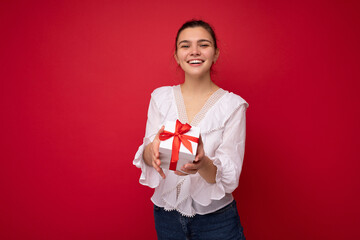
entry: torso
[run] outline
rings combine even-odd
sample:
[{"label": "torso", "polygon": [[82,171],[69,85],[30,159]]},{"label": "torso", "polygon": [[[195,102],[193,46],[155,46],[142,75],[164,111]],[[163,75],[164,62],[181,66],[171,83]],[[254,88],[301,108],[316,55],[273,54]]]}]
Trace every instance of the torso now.
[{"label": "torso", "polygon": [[[229,119],[233,118],[233,113],[243,104],[247,104],[242,98],[220,88],[208,96],[201,98],[191,98],[185,93],[183,97],[180,85],[170,87],[162,87],[154,91],[151,98],[160,114],[154,114],[155,120],[154,124],[148,126],[152,127],[147,136],[152,136],[156,134],[159,126],[167,121],[176,121],[177,118],[183,123],[188,123],[201,129],[201,134],[204,145],[204,150],[210,159],[217,159],[218,150],[223,141],[223,135],[226,124]],[[223,189],[206,183],[199,174],[184,176],[179,176],[168,170],[164,169],[167,178],[163,181],[159,180],[159,186],[155,190],[152,200],[157,206],[163,207],[168,210],[176,210],[187,216],[193,216],[193,214],[205,214],[213,212],[223,207],[232,202],[233,198],[231,193],[226,193],[223,196]],[[239,166],[234,169],[241,169],[242,161],[236,161]],[[229,166],[227,157],[226,156],[224,166]],[[234,171],[225,171],[226,175]],[[218,200],[214,200],[215,195]],[[230,155],[236,154],[235,151]],[[150,183],[154,186],[154,182]]]}]

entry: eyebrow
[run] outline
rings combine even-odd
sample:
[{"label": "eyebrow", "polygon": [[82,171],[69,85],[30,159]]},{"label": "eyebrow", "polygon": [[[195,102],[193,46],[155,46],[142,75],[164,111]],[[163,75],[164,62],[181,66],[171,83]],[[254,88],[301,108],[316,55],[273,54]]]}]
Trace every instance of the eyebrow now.
[{"label": "eyebrow", "polygon": [[[205,39],[201,39],[197,41],[198,43],[203,42],[208,42],[212,44],[213,43],[209,40]],[[185,40],[181,41],[177,44],[180,45],[182,43],[190,43],[190,41],[188,40]]]}]

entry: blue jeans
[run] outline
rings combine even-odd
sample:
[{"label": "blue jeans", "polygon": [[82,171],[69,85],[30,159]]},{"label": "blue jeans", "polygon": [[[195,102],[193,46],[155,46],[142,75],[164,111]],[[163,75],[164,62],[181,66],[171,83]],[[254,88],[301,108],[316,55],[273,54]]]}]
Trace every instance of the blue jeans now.
[{"label": "blue jeans", "polygon": [[157,232],[158,240],[233,240],[245,240],[245,237],[243,233],[243,228],[241,225],[239,216],[237,211],[235,199],[232,203],[217,211],[209,214],[201,215],[196,215],[193,217],[188,217],[182,216],[178,211],[165,211],[164,208],[154,205],[154,209],[155,227]]}]

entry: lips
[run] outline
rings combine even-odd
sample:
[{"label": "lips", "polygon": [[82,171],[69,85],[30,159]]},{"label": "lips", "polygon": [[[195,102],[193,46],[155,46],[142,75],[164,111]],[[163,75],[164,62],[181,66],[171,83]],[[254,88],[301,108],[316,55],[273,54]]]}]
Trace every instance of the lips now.
[{"label": "lips", "polygon": [[192,64],[201,64],[205,61],[204,60],[198,59],[194,59],[187,61],[187,63]]}]

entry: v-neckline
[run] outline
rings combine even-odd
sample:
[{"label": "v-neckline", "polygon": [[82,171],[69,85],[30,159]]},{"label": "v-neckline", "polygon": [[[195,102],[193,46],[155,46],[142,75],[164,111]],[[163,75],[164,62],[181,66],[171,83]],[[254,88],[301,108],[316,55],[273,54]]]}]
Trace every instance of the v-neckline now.
[{"label": "v-neckline", "polygon": [[180,121],[184,123],[188,123],[193,126],[198,126],[198,125],[205,116],[206,114],[212,107],[226,92],[226,91],[221,88],[218,89],[214,92],[211,95],[206,101],[200,110],[196,113],[191,122],[190,123],[187,115],[186,108],[180,85],[176,85],[175,87],[174,85],[174,92],[176,104],[178,112],[178,117]]}]

